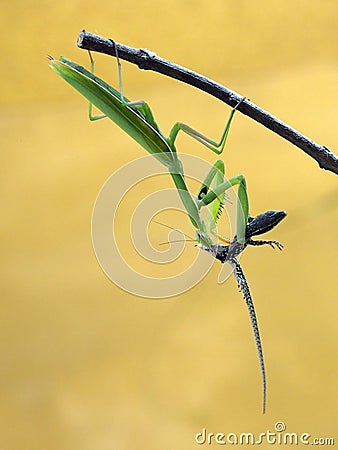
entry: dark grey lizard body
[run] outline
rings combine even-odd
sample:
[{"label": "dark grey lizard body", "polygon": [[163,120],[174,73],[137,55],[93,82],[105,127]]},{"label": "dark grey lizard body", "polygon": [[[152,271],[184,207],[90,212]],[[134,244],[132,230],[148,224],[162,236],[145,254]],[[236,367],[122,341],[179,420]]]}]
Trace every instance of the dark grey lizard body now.
[{"label": "dark grey lizard body", "polygon": [[258,246],[267,244],[273,248],[277,247],[281,251],[283,247],[278,241],[252,240],[252,237],[258,235],[266,233],[276,226],[280,221],[286,217],[286,211],[268,211],[254,218],[249,217],[246,229],[245,240],[244,244],[238,243],[236,235],[229,245],[214,244],[210,248],[199,246],[204,250],[212,254],[217,259],[223,263],[227,262],[232,266],[239,288],[243,295],[248,309],[257,349],[262,378],[263,390],[263,413],[265,413],[266,407],[266,374],[262,346],[257,319],[253,301],[248,284],[243,271],[237,258],[248,245]]}]

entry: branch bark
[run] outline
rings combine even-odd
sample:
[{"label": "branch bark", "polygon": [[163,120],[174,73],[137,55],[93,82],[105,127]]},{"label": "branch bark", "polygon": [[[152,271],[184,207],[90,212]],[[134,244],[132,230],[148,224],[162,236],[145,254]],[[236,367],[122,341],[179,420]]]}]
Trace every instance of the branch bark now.
[{"label": "branch bark", "polygon": [[[84,30],[79,34],[78,41],[78,47],[82,49],[94,51],[106,54],[112,56],[116,56],[115,47],[117,48],[119,57],[136,65],[141,69],[155,71],[193,86],[215,97],[228,104],[229,106],[234,107],[243,97],[237,93],[197,73],[159,57],[154,53],[148,50],[132,48],[116,42],[111,39],[107,39],[97,35],[92,34]],[[338,157],[326,147],[318,144],[248,100],[246,99],[238,106],[238,110],[298,147],[319,163],[319,166],[338,175]]]}]

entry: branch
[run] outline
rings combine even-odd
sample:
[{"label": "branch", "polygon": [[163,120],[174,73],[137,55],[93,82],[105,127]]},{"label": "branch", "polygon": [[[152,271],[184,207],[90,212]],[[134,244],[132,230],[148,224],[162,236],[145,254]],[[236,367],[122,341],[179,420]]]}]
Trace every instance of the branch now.
[{"label": "branch", "polygon": [[[120,58],[135,64],[141,69],[155,71],[193,86],[204,91],[226,103],[232,107],[236,106],[243,97],[236,93],[197,73],[161,58],[149,50],[132,48],[105,38],[87,32],[84,30],[79,34],[78,41],[78,47],[82,49],[100,52],[112,56],[116,56],[115,49],[115,44]],[[311,157],[316,160],[321,168],[328,170],[338,175],[338,157],[326,147],[318,144],[248,100],[244,99],[237,109],[244,114],[263,125],[301,149]]]}]

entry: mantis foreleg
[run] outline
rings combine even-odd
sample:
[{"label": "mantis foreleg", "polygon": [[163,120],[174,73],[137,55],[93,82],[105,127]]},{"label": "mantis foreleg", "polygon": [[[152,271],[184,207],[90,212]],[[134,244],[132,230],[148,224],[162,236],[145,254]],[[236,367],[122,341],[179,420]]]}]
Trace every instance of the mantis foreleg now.
[{"label": "mantis foreleg", "polygon": [[221,177],[221,174],[224,173],[224,165],[223,168],[219,159],[211,169],[203,183],[198,196],[198,206],[199,208],[216,202],[216,208],[211,210],[213,222],[213,229],[215,230],[216,226],[216,222],[219,215],[221,201],[223,201],[226,190],[238,184],[237,215],[237,220],[236,231],[237,241],[242,245],[245,241],[246,227],[249,215],[249,204],[246,187],[246,182],[243,175],[238,175],[227,180],[221,182],[210,189],[210,184],[216,176]]},{"label": "mantis foreleg", "polygon": [[[202,200],[205,195],[211,190],[215,187],[224,182],[224,175],[225,171],[224,164],[222,160],[217,160],[213,165],[209,171],[202,184],[197,196],[198,200]],[[217,233],[216,224],[218,218],[219,218],[222,211],[224,201],[226,196],[225,191],[217,197],[209,204],[209,229],[212,234],[219,239],[224,242],[229,244],[231,242],[229,240]]]}]

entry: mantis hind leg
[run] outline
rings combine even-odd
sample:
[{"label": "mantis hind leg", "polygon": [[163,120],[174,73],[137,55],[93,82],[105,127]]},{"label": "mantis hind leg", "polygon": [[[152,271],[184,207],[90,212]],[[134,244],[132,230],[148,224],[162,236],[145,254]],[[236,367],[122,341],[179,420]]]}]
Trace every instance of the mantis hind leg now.
[{"label": "mantis hind leg", "polygon": [[245,100],[244,96],[231,111],[220,139],[218,142],[211,139],[205,136],[184,123],[179,122],[175,123],[170,133],[169,138],[170,142],[173,144],[177,137],[179,130],[184,132],[211,150],[215,153],[219,155],[223,152],[228,135],[233,118],[238,106]]},{"label": "mantis hind leg", "polygon": [[[123,96],[122,70],[122,66],[118,54],[116,46],[114,41],[112,41],[114,45],[116,55],[118,71],[119,86],[119,90],[121,102],[123,104],[134,106],[138,110],[143,110],[143,105],[146,102],[140,101],[131,102]],[[89,120],[94,121],[99,120],[106,117],[106,114],[93,115],[93,107],[92,103],[89,103]],[[93,58],[90,50],[88,50],[88,54],[90,59],[91,70],[89,71],[94,75],[95,62]],[[147,104],[148,110],[149,108]]]},{"label": "mantis hind leg", "polygon": [[[118,69],[119,89],[121,104],[130,107],[134,110],[140,113],[141,116],[151,125],[157,130],[157,132],[163,136],[154,118],[152,111],[148,104],[144,100],[131,101],[124,96],[123,94],[122,71],[122,67],[116,46],[114,41],[111,41],[114,43]],[[89,103],[89,120],[94,121],[99,120],[106,117],[106,114],[93,115],[93,107],[92,103]],[[88,51],[91,67],[91,72],[94,76],[94,70],[95,62],[90,51]]]},{"label": "mantis hind leg", "polygon": [[[89,109],[88,113],[89,119],[90,121],[94,121],[99,120],[106,117],[106,115],[105,114],[93,115],[93,105],[90,101],[89,105]],[[94,76],[94,70],[95,62],[92,56],[90,51],[88,50],[89,57],[90,59],[91,68],[91,72]]]}]

